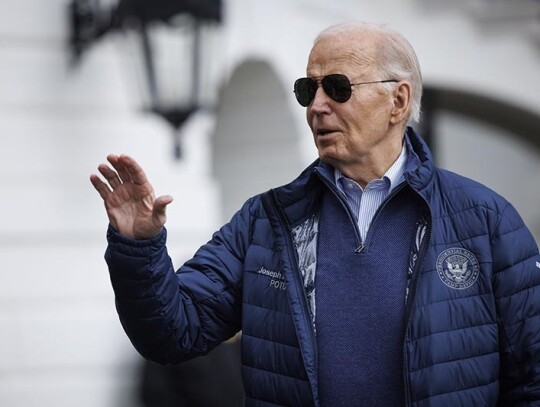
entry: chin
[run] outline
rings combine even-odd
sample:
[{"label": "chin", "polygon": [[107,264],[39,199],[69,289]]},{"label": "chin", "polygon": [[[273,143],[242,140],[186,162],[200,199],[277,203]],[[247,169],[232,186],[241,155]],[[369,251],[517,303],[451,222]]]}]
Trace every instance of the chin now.
[{"label": "chin", "polygon": [[347,151],[345,147],[342,143],[336,142],[338,140],[327,138],[329,139],[322,139],[318,138],[316,145],[318,152],[319,158],[324,162],[333,166],[335,163],[343,160],[347,154]]},{"label": "chin", "polygon": [[340,161],[336,154],[330,154],[330,153],[319,150],[319,159],[326,164],[328,164],[334,167],[335,167],[338,162]]}]

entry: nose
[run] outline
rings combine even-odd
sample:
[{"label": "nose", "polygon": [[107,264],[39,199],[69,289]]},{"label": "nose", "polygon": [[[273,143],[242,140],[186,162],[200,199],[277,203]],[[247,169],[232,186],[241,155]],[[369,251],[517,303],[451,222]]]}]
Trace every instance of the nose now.
[{"label": "nose", "polygon": [[319,82],[314,98],[308,108],[315,115],[328,113],[331,111],[330,106],[331,100],[328,96],[324,91],[322,87]]}]

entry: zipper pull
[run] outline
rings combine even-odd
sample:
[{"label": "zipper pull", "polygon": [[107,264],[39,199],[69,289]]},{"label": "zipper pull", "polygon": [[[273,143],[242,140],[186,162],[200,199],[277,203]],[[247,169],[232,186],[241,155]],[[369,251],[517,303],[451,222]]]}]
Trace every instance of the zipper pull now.
[{"label": "zipper pull", "polygon": [[357,254],[361,253],[365,245],[364,246],[364,242],[362,242],[361,241],[360,246],[359,246],[355,249],[355,253]]}]

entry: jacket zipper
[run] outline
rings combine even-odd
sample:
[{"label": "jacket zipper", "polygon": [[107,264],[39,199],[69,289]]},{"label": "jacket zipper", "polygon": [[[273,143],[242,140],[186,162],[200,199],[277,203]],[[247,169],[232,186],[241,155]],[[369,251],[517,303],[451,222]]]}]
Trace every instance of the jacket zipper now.
[{"label": "jacket zipper", "polygon": [[[291,228],[284,212],[279,204],[274,190],[271,191],[272,202],[273,206],[276,210],[280,225],[285,231],[284,235],[287,251],[289,261],[295,271],[294,273],[295,287],[298,297],[301,298],[302,313],[304,317],[306,324],[309,328],[310,337],[314,348],[314,372],[318,371],[317,363],[318,364],[317,358],[316,341],[312,317],[308,305],[303,282],[300,278],[300,273],[298,260],[295,254],[296,250],[293,245]],[[317,405],[316,399],[318,398],[314,391],[314,404]],[[314,390],[317,386],[315,384],[313,388]]]},{"label": "jacket zipper", "polygon": [[[404,338],[403,353],[404,387],[405,397],[405,407],[411,406],[408,372],[407,347],[406,347],[409,334],[410,334],[409,327],[412,316],[413,305],[417,286],[419,280],[418,275],[424,264],[425,255],[432,233],[432,213],[430,205],[427,201],[408,181],[404,181],[395,188],[387,197],[375,213],[371,224],[374,224],[380,213],[388,203],[406,184],[421,197],[429,211],[427,234],[424,238],[419,251],[420,256],[415,266],[414,272],[412,274],[412,282],[410,291],[407,296],[406,315],[406,330]],[[315,169],[315,171],[326,186],[335,194],[339,201],[346,211],[350,220],[355,226],[354,230],[360,243],[355,250],[356,253],[361,253],[370,234],[369,230],[364,241],[361,239],[357,223],[345,199],[335,187],[335,185],[328,180],[321,173]],[[304,292],[303,299],[304,308],[308,308]],[[284,220],[284,224],[288,226],[284,214],[282,214],[280,208],[280,214]],[[279,207],[276,203],[276,199],[273,195],[275,205]],[[288,243],[292,244],[288,238]]]},{"label": "jacket zipper", "polygon": [[405,406],[408,407],[411,405],[410,396],[410,387],[408,371],[407,344],[410,333],[409,329],[412,317],[413,305],[419,278],[419,273],[423,266],[424,265],[427,248],[431,239],[432,231],[432,221],[433,217],[430,205],[424,197],[414,188],[409,183],[409,185],[424,201],[429,211],[427,232],[421,244],[419,252],[419,258],[414,268],[412,275],[412,282],[410,292],[408,293],[406,307],[406,329],[404,337],[403,350],[403,366],[404,382],[405,402]]}]

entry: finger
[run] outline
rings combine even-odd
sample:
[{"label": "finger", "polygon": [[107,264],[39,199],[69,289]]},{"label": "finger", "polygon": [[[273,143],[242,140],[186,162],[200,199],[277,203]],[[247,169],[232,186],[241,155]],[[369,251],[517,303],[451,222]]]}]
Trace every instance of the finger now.
[{"label": "finger", "polygon": [[109,183],[113,190],[122,184],[122,182],[119,177],[117,173],[118,172],[113,171],[108,165],[104,164],[100,164],[98,167],[98,170]]},{"label": "finger", "polygon": [[110,193],[111,193],[111,191],[108,185],[103,182],[97,175],[93,174],[90,175],[90,180],[94,187],[98,192],[103,200],[105,201]]},{"label": "finger", "polygon": [[107,160],[110,162],[113,167],[117,172],[119,176],[121,181],[125,183],[130,182],[132,182],[131,176],[126,168],[124,164],[122,164],[119,160],[119,156],[111,154],[107,156]]},{"label": "finger", "polygon": [[166,207],[173,201],[173,197],[169,195],[159,196],[154,202],[153,209],[153,216],[158,219],[162,219],[162,223],[166,222],[165,221],[166,213]]},{"label": "finger", "polygon": [[140,165],[134,159],[127,155],[120,155],[118,158],[119,163],[124,166],[126,170],[129,174],[133,183],[139,185],[141,185],[149,182],[144,171]]}]

